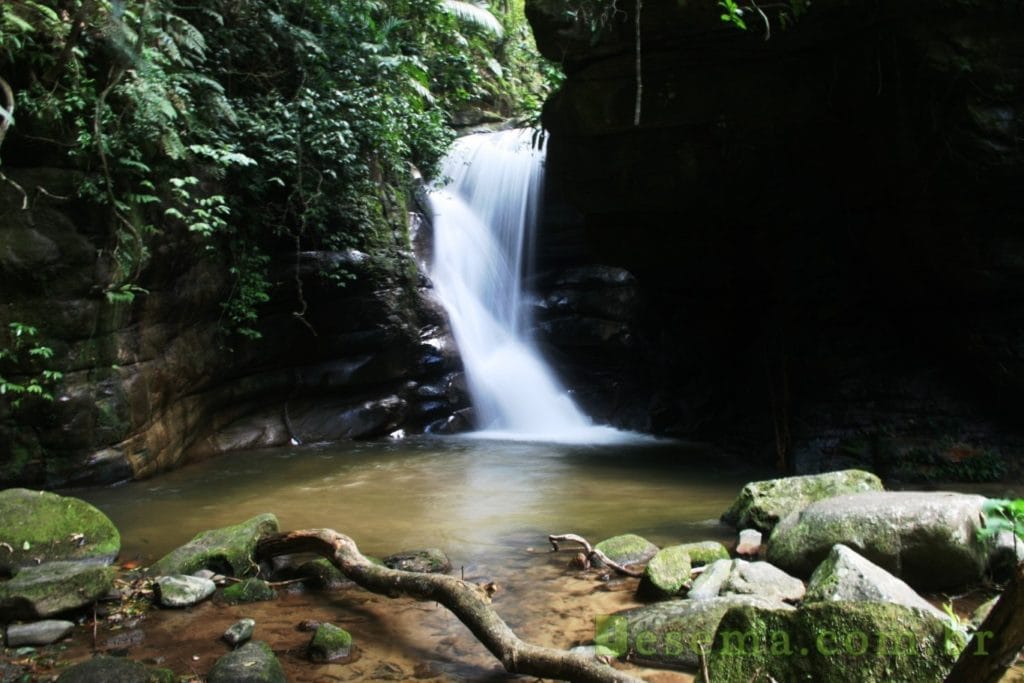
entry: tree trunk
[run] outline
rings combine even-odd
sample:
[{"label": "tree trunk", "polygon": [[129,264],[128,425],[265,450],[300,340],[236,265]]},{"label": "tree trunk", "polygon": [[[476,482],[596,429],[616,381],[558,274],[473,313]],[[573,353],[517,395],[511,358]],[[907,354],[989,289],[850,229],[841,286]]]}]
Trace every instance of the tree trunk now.
[{"label": "tree trunk", "polygon": [[328,559],[350,579],[366,590],[391,597],[404,596],[441,603],[460,619],[474,635],[502,664],[507,672],[584,683],[642,683],[637,679],[590,658],[560,650],[533,645],[520,640],[490,606],[488,596],[481,588],[447,575],[418,573],[390,569],[373,563],[361,554],[351,538],[329,529],[311,529],[270,536],[259,543],[256,556],[264,559],[280,555],[308,552],[316,553]]},{"label": "tree trunk", "polygon": [[1024,644],[1024,562],[1017,565],[1011,581],[987,617],[977,630],[946,679],[944,683],[997,683],[1016,660]]}]

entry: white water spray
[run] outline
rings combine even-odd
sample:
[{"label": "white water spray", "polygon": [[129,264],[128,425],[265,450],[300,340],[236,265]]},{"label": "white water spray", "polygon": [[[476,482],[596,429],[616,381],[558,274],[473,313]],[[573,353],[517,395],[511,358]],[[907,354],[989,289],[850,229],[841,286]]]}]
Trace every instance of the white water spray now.
[{"label": "white water spray", "polygon": [[479,421],[488,434],[517,439],[580,442],[607,442],[624,433],[605,427],[596,427],[578,410],[522,330],[521,286],[524,264],[524,249],[536,221],[543,166],[543,150],[533,148],[530,129],[465,136],[456,142],[443,164],[442,177],[449,182],[431,192],[434,227],[434,261],[431,274],[437,293],[447,311],[466,371],[467,380]]}]

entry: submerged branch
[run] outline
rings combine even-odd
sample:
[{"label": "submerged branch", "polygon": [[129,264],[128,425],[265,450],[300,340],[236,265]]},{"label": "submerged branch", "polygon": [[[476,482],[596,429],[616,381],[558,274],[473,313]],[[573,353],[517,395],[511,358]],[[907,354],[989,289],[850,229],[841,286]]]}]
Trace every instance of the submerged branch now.
[{"label": "submerged branch", "polygon": [[467,626],[474,635],[502,664],[507,672],[585,683],[640,683],[638,679],[584,656],[560,650],[534,645],[521,640],[489,605],[487,593],[479,587],[450,576],[401,571],[374,564],[359,552],[354,540],[331,529],[309,529],[280,534],[261,540],[257,550],[258,557],[264,559],[276,556],[304,552],[316,553],[328,559],[350,579],[366,590],[391,597],[403,596],[439,603],[447,608]]}]

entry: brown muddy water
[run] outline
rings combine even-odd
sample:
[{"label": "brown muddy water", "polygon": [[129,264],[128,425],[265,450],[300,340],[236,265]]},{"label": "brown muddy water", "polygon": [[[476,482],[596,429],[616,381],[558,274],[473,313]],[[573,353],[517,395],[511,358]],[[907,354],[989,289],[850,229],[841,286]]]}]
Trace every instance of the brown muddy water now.
[{"label": "brown muddy water", "polygon": [[[440,547],[450,556],[455,569],[469,580],[498,584],[492,605],[522,638],[562,649],[592,639],[594,616],[637,605],[633,596],[637,580],[602,580],[596,571],[582,572],[567,568],[572,552],[552,553],[545,537],[552,533],[578,533],[595,542],[617,533],[636,532],[661,545],[707,539],[734,542],[734,532],[717,521],[745,482],[765,474],[724,464],[704,448],[672,442],[583,446],[456,438],[419,438],[400,441],[243,452],[196,464],[151,480],[114,487],[69,492],[95,504],[111,517],[122,533],[121,562],[134,561],[146,565],[204,529],[233,524],[265,511],[278,515],[282,530],[326,526],[351,536],[364,553],[381,556],[405,549]],[[113,630],[103,626],[96,636],[97,647],[201,677],[228,648],[218,637],[237,619],[250,616],[257,621],[255,638],[268,642],[280,658],[290,681],[406,680],[483,681],[508,679],[497,662],[448,611],[434,604],[383,598],[354,587],[329,593],[282,588],[279,600],[231,607],[210,601],[185,611],[153,610],[136,624]],[[303,655],[311,634],[296,629],[306,619],[333,622],[351,631],[359,651],[355,660],[345,664],[312,664]],[[92,629],[81,627],[62,656],[74,660],[90,656]],[[689,681],[688,675],[634,669],[652,681]]]}]

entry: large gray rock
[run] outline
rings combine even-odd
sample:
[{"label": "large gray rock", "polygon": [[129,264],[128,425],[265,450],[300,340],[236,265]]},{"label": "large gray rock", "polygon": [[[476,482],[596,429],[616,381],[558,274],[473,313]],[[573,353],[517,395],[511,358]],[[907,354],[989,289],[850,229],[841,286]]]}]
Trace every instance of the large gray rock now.
[{"label": "large gray rock", "polygon": [[267,643],[260,641],[252,641],[218,659],[209,673],[207,679],[208,683],[286,683],[286,678],[280,663]]},{"label": "large gray rock", "polygon": [[734,560],[720,560],[710,565],[694,584],[687,596],[694,599],[706,599],[722,595],[754,595],[776,602],[796,602],[804,598],[805,588],[803,582],[787,574],[783,571],[767,562],[751,562],[740,559]]},{"label": "large gray rock", "polygon": [[836,544],[825,561],[815,570],[808,583],[804,603],[828,601],[881,602],[898,604],[928,612],[940,620],[946,618],[943,612],[929,603],[919,595],[906,583],[842,544]]},{"label": "large gray rock", "polygon": [[619,656],[629,653],[629,661],[664,668],[693,668],[700,662],[700,645],[709,650],[720,619],[731,608],[739,606],[755,606],[764,609],[793,610],[790,606],[754,596],[740,596],[734,595],[701,600],[671,600],[623,611],[599,619],[596,642],[602,652]]},{"label": "large gray rock", "polygon": [[978,533],[983,523],[981,507],[985,499],[980,496],[943,492],[872,492],[836,497],[811,504],[801,512],[790,515],[777,526],[769,539],[767,560],[798,576],[809,576],[828,555],[835,544],[843,544],[919,589],[940,589],[958,587],[978,582],[984,575],[996,546],[995,541],[979,540]]},{"label": "large gray rock", "polygon": [[711,680],[723,683],[767,683],[771,681],[826,681],[840,683],[914,683],[943,680],[955,658],[948,647],[945,623],[926,612],[895,604],[859,602],[821,602],[788,611],[746,606],[730,609],[721,619],[709,652],[708,666]]},{"label": "large gray rock", "polygon": [[84,562],[70,561],[57,561],[20,569],[11,580],[0,582],[0,615],[12,618],[41,619],[91,604],[111,591],[115,575],[111,567]]},{"label": "large gray rock", "polygon": [[200,577],[183,575],[159,576],[154,582],[154,587],[160,604],[166,607],[179,608],[190,607],[210,597],[216,591],[216,585],[212,580]]},{"label": "large gray rock", "polygon": [[260,539],[279,530],[278,520],[273,514],[265,513],[233,526],[201,532],[185,545],[176,549],[156,562],[148,571],[152,576],[190,574],[202,569],[208,569],[234,576],[246,576],[254,573],[257,567],[254,556],[256,545]]},{"label": "large gray rock", "polygon": [[23,489],[0,490],[0,544],[0,573],[10,573],[20,567],[37,565],[41,562],[64,560],[78,560],[110,565],[120,550],[120,533],[107,516],[93,506],[81,500],[48,492]]},{"label": "large gray rock", "polygon": [[752,527],[764,532],[770,532],[780,520],[791,513],[799,511],[811,503],[839,495],[883,490],[882,482],[876,475],[860,470],[845,470],[821,474],[781,478],[747,483],[731,506],[722,516],[722,520],[740,528]]},{"label": "large gray rock", "polygon": [[32,623],[10,625],[6,632],[6,647],[11,648],[22,646],[47,645],[58,641],[67,635],[74,627],[74,622],[59,620],[46,620]]}]

